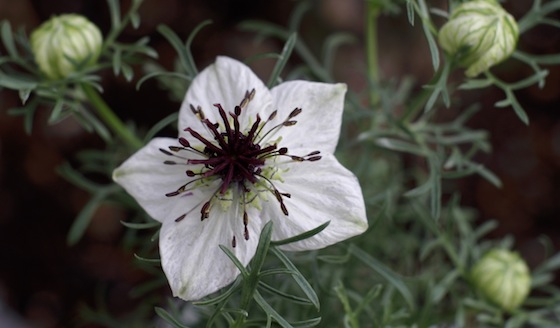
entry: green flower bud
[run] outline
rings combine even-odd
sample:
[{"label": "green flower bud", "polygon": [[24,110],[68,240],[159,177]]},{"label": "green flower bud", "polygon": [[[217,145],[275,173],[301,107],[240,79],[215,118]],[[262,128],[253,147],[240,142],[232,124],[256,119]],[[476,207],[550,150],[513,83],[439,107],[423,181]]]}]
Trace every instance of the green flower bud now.
[{"label": "green flower bud", "polygon": [[31,46],[36,61],[40,69],[45,75],[51,79],[61,79],[76,71],[94,64],[97,60],[100,54],[102,43],[102,36],[100,30],[91,22],[84,17],[76,14],[66,14],[58,16],[54,16],[33,31],[30,38]]},{"label": "green flower bud", "polygon": [[474,0],[460,5],[451,13],[449,21],[440,28],[438,37],[440,46],[450,55],[455,56],[461,66],[467,68],[465,74],[469,77],[473,77],[508,58],[515,50],[519,34],[519,30],[515,19],[494,0]]},{"label": "green flower bud", "polygon": [[475,265],[471,272],[471,281],[477,290],[481,292],[487,299],[498,305],[503,309],[507,311],[512,311],[521,305],[529,293],[531,284],[531,278],[529,270],[524,260],[516,253],[507,250],[499,249],[494,249],[485,254]]}]

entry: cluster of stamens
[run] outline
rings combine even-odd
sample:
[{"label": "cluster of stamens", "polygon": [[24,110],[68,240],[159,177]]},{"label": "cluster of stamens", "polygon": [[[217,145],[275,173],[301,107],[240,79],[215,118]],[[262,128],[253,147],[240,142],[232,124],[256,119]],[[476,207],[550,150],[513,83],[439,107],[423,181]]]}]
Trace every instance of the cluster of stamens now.
[{"label": "cluster of stamens", "polygon": [[[258,113],[248,132],[241,130],[239,118],[243,111],[254,97],[255,89],[246,92],[239,105],[235,107],[233,112],[226,113],[220,104],[214,104],[223,122],[223,126],[207,119],[201,107],[190,106],[191,111],[199,118],[203,125],[214,138],[210,141],[196,131],[189,127],[184,130],[201,143],[203,147],[193,147],[186,138],[180,137],[178,141],[180,145],[170,146],[166,149],[159,149],[165,154],[180,160],[166,160],[163,164],[172,165],[200,165],[201,169],[196,171],[188,169],[185,174],[192,179],[174,191],[167,193],[166,197],[170,197],[187,194],[198,186],[217,180],[221,181],[220,186],[213,193],[209,200],[204,203],[201,208],[201,220],[207,219],[215,199],[222,199],[229,190],[233,192],[241,192],[239,200],[243,207],[244,239],[249,240],[249,233],[247,228],[249,219],[246,209],[247,204],[251,203],[261,190],[251,197],[247,196],[251,191],[259,188],[252,188],[256,183],[263,182],[264,190],[270,192],[278,202],[284,215],[288,216],[288,210],[284,202],[284,197],[290,198],[291,194],[281,192],[275,187],[270,177],[263,172],[266,161],[281,156],[285,157],[294,162],[314,161],[321,160],[320,151],[314,151],[304,156],[290,155],[286,147],[278,147],[276,142],[266,143],[267,139],[281,128],[295,125],[297,121],[293,119],[302,112],[302,108],[295,108],[284,121],[265,131],[265,126],[276,118],[277,110],[273,111],[264,123]],[[182,152],[194,153],[196,158],[183,156]],[[187,212],[175,219],[176,223],[182,220],[187,216]],[[232,246],[236,247],[235,235],[232,240]]]}]

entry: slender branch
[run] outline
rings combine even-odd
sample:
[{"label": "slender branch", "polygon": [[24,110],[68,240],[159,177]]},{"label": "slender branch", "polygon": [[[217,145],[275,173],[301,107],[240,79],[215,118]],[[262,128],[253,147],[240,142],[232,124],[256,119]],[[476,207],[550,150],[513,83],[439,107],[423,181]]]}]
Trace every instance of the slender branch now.
[{"label": "slender branch", "polygon": [[378,33],[377,28],[379,13],[379,4],[372,0],[367,1],[366,18],[365,27],[366,25],[365,35],[367,68],[368,70],[368,77],[370,86],[369,91],[369,104],[371,108],[377,105],[380,99],[379,93],[377,92],[377,88],[379,80],[378,46]]},{"label": "slender branch", "polygon": [[114,113],[104,100],[101,97],[97,91],[90,85],[82,84],[82,88],[86,96],[97,111],[97,112],[100,117],[110,129],[132,148],[136,150],[142,147],[143,145],[142,141],[134,135]]}]

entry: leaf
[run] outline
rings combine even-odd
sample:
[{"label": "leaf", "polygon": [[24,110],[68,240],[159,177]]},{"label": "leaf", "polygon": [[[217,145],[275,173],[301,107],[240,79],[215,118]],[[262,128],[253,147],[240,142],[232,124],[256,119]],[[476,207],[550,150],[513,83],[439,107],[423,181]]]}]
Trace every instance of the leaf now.
[{"label": "leaf", "polygon": [[22,75],[15,75],[17,74],[8,75],[0,73],[0,87],[3,87],[14,90],[32,90],[37,89],[38,83]]},{"label": "leaf", "polygon": [[279,241],[271,241],[271,245],[276,246],[280,246],[307,239],[319,233],[325,229],[330,223],[330,221],[328,221],[313,229],[292,237],[287,238]]},{"label": "leaf", "polygon": [[187,70],[187,72],[190,72],[191,76],[193,76],[197,75],[198,71],[191,52],[191,46],[194,39],[202,29],[203,28],[208,25],[212,24],[212,20],[204,20],[196,26],[193,30],[189,35],[185,44],[186,52],[186,57],[190,70]]},{"label": "leaf", "polygon": [[258,291],[255,291],[255,292],[253,296],[254,300],[258,303],[261,308],[281,326],[285,328],[293,328],[293,326],[288,322],[269,305],[263,297],[262,297]]},{"label": "leaf", "polygon": [[160,307],[155,307],[154,309],[157,315],[173,326],[175,328],[189,328],[189,327],[183,324],[176,318],[164,309]]},{"label": "leaf", "polygon": [[9,22],[8,21],[4,21],[3,23],[2,21],[1,32],[1,36],[5,47],[8,52],[9,55],[13,58],[19,58],[19,55],[16,48],[11,27]]},{"label": "leaf", "polygon": [[135,253],[134,256],[137,260],[144,262],[150,263],[153,264],[159,264],[161,263],[161,259],[157,258],[158,259],[153,259],[145,258],[140,256]]},{"label": "leaf", "polygon": [[293,50],[295,44],[297,40],[297,33],[294,32],[288,39],[285,44],[278,60],[275,65],[267,84],[267,86],[270,90],[278,81],[279,76],[282,71],[287,63],[288,60]]},{"label": "leaf", "polygon": [[95,194],[85,206],[84,206],[79,214],[74,221],[70,229],[67,237],[67,241],[68,245],[72,246],[76,244],[82,237],[90,223],[92,217],[95,212],[100,205],[103,200],[107,197],[108,193],[106,189],[102,189],[102,190]]},{"label": "leaf", "polygon": [[317,294],[309,283],[296,267],[283,252],[272,246],[271,252],[283,263],[285,267],[292,271],[292,276],[295,281],[302,290],[307,297],[319,311],[320,307],[320,303]]},{"label": "leaf", "polygon": [[121,224],[122,224],[128,228],[133,229],[140,230],[145,229],[149,229],[160,226],[161,224],[160,222],[153,220],[155,221],[150,222],[138,223],[127,222],[120,220]]},{"label": "leaf", "polygon": [[415,309],[415,305],[413,296],[409,289],[396,272],[394,272],[384,265],[379,261],[370,255],[354,245],[350,245],[349,251],[353,254],[364,263],[384,278],[393,286],[397,289],[407,303],[410,309],[413,310]]},{"label": "leaf", "polygon": [[308,299],[289,294],[281,291],[261,281],[259,281],[259,285],[262,289],[285,299],[292,302],[304,305],[313,305]]}]

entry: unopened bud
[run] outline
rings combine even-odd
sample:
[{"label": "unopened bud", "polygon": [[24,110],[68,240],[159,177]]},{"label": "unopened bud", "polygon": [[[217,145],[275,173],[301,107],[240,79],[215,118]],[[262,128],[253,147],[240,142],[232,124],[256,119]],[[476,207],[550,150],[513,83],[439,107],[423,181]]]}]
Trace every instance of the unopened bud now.
[{"label": "unopened bud", "polygon": [[473,77],[508,58],[515,50],[519,36],[519,30],[515,19],[495,0],[476,0],[463,3],[453,10],[447,23],[440,29],[438,37],[440,46],[450,55],[455,57],[461,66],[466,68],[465,74],[469,77]]},{"label": "unopened bud", "polygon": [[517,253],[501,249],[494,249],[485,254],[474,266],[471,272],[471,281],[477,290],[481,292],[487,299],[498,305],[503,309],[507,311],[511,311],[519,307],[523,302],[529,293],[531,284],[531,276],[528,268],[525,262]]},{"label": "unopened bud", "polygon": [[74,72],[84,68],[90,66],[96,62],[100,54],[102,45],[102,36],[97,26],[82,16],[75,14],[66,14],[58,16],[54,16],[33,31],[30,38],[31,46],[36,61],[41,71],[49,78],[54,80],[64,78]]}]

